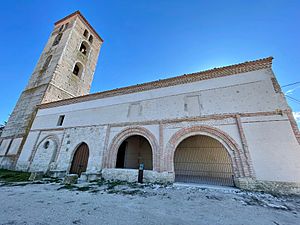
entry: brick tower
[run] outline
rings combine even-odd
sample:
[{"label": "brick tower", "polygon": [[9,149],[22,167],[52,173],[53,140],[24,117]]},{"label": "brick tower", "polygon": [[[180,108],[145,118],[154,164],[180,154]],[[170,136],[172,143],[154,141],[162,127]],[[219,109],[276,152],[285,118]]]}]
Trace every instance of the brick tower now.
[{"label": "brick tower", "polygon": [[68,16],[56,22],[53,30],[33,72],[27,85],[21,94],[13,111],[2,133],[0,140],[0,167],[13,169],[18,158],[36,113],[36,106],[45,103],[89,94],[90,88],[92,82],[97,61],[101,46],[103,42],[101,38],[82,15],[78,10]]}]

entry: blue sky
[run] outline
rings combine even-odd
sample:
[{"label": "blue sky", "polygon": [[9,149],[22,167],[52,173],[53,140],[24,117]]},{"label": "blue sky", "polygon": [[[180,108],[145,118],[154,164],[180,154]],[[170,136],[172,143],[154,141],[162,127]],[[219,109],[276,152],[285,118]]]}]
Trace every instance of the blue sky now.
[{"label": "blue sky", "polygon": [[[29,78],[52,30],[54,22],[79,9],[104,40],[99,59],[91,92],[96,92],[174,76],[237,63],[270,56],[274,56],[273,67],[274,71],[280,84],[284,85],[300,81],[299,69],[300,63],[300,1],[264,1],[250,0],[231,1],[155,0],[150,1],[142,0],[97,1],[87,0],[63,0],[41,1],[40,0],[1,1],[1,31],[0,40],[2,44],[2,51],[0,63],[0,123],[7,120],[20,94],[26,85]],[[282,88],[289,96],[299,101],[288,99],[290,105],[300,120],[300,84]]]}]

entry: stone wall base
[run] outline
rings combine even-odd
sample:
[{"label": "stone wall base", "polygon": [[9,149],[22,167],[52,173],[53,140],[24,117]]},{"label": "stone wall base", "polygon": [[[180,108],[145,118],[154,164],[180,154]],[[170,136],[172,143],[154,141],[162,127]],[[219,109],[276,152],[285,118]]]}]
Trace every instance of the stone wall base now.
[{"label": "stone wall base", "polygon": [[79,178],[79,181],[84,182],[91,182],[99,180],[102,178],[102,174],[99,172],[95,172],[91,173],[87,172],[83,172]]},{"label": "stone wall base", "polygon": [[78,180],[78,175],[76,174],[69,174],[65,176],[63,182],[65,185],[69,185],[76,184]]},{"label": "stone wall base", "polygon": [[237,187],[245,190],[254,191],[262,191],[267,193],[276,194],[281,194],[285,195],[292,194],[300,195],[300,183],[292,182],[269,181],[257,180],[255,180],[251,178],[236,178],[235,181]]},{"label": "stone wall base", "polygon": [[16,167],[14,168],[18,171],[28,171],[29,169],[30,162],[29,161],[25,161],[19,162],[18,160]]},{"label": "stone wall base", "polygon": [[67,174],[67,172],[65,171],[53,171],[55,170],[47,172],[49,173],[49,176],[56,178],[63,179]]},{"label": "stone wall base", "polygon": [[[106,180],[117,180],[131,182],[137,182],[138,180],[138,170],[136,169],[117,169],[113,168],[115,169],[102,169],[102,177]],[[158,172],[150,170],[144,170],[144,175],[143,182],[150,183],[167,183],[174,182],[174,173],[164,172]]]},{"label": "stone wall base", "polygon": [[35,172],[31,173],[31,174],[28,180],[31,181],[42,180],[43,179],[44,173],[42,172]]}]

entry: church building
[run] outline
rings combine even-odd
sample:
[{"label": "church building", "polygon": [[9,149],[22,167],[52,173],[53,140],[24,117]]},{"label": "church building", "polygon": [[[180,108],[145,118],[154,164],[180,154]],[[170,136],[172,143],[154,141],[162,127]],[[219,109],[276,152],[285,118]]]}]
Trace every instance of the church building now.
[{"label": "church building", "polygon": [[90,89],[103,40],[81,13],[78,11],[56,22],[53,30],[26,87],[22,93],[1,135],[0,142],[0,168],[43,173],[58,177],[63,177],[69,174],[78,174],[79,179],[92,180],[98,178],[113,179],[136,182],[140,165],[144,168],[144,182],[180,182],[232,186],[253,190],[279,190],[291,193],[300,193],[300,134],[290,108],[272,70],[272,57],[242,63],[131,86],[90,94]]}]

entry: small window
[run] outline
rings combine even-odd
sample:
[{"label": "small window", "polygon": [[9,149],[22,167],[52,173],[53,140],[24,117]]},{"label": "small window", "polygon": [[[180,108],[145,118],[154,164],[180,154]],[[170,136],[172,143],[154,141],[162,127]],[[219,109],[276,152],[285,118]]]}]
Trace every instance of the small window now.
[{"label": "small window", "polygon": [[65,116],[66,115],[60,115],[58,121],[57,126],[62,126]]},{"label": "small window", "polygon": [[85,30],[83,35],[85,35],[83,36],[87,38],[88,37],[88,33],[90,33],[86,30]]},{"label": "small window", "polygon": [[80,51],[82,54],[87,55],[87,48],[85,44],[83,42],[80,47]]},{"label": "small window", "polygon": [[44,64],[42,68],[42,70],[46,70],[48,67],[52,58],[52,55],[51,55],[47,57]]},{"label": "small window", "polygon": [[63,30],[64,26],[65,25],[61,25],[59,29],[59,33],[60,32]]},{"label": "small window", "polygon": [[45,148],[43,149],[48,149],[48,148],[50,144],[50,142],[48,141],[46,141],[43,146]]},{"label": "small window", "polygon": [[69,24],[70,23],[66,23],[65,26],[64,30],[66,30],[68,28]]},{"label": "small window", "polygon": [[74,67],[73,72],[73,74],[79,77],[81,77],[82,72],[83,70],[83,66],[78,62],[77,62]]},{"label": "small window", "polygon": [[53,46],[57,45],[60,41],[62,37],[62,33],[59,33],[55,38],[55,39],[52,46]]},{"label": "small window", "polygon": [[75,65],[73,70],[73,74],[77,75],[78,77],[79,71],[80,69],[78,65]]},{"label": "small window", "polygon": [[90,35],[88,40],[89,40],[90,43],[93,43],[93,37],[94,36]]}]

